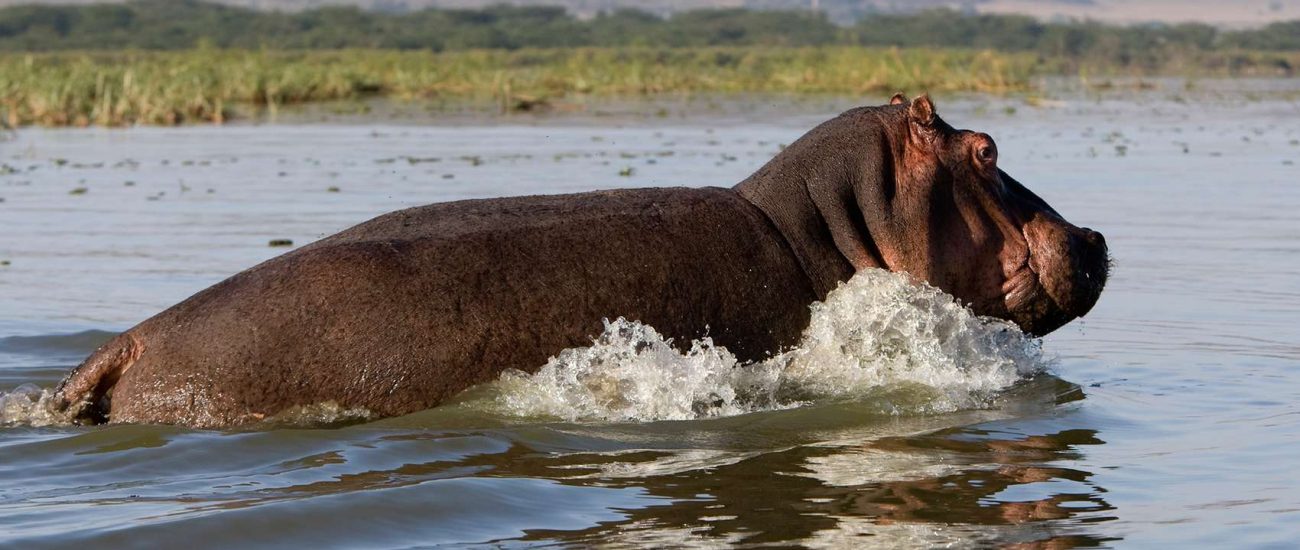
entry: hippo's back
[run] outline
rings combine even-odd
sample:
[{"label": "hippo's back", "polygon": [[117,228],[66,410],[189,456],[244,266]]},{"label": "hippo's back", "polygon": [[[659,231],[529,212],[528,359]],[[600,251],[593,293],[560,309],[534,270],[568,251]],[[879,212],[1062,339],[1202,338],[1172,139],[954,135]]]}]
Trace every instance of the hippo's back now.
[{"label": "hippo's back", "polygon": [[784,241],[760,211],[728,188],[665,188],[464,201],[412,208],[387,214],[244,271],[153,317],[127,333],[140,349],[114,389],[110,419],[217,426],[246,422],[295,405],[333,401],[388,416],[429,408],[470,386],[494,379],[505,369],[536,370],[561,349],[588,344],[606,318],[622,317],[647,323],[682,344],[707,334],[745,359],[754,359],[793,343],[805,324],[814,293]]}]

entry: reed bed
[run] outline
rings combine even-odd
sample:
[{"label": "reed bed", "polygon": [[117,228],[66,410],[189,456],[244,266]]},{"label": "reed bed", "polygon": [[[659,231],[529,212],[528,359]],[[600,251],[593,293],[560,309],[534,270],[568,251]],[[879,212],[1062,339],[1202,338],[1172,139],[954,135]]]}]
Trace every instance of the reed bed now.
[{"label": "reed bed", "polygon": [[985,51],[846,47],[800,48],[743,48],[689,49],[577,49],[445,52],[373,50],[305,51],[194,50],[175,52],[100,52],[0,54],[0,120],[13,127],[27,125],[74,126],[222,122],[249,111],[302,103],[381,96],[403,99],[491,100],[505,109],[525,109],[571,95],[628,96],[703,93],[773,93],[878,94],[900,90],[1004,92],[1027,89],[1035,62],[1032,56]]}]

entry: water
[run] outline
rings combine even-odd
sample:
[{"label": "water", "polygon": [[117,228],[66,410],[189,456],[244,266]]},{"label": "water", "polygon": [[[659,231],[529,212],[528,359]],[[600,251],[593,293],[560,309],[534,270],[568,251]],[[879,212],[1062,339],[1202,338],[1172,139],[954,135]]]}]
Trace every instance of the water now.
[{"label": "water", "polygon": [[533,377],[513,375],[437,410],[377,421],[321,404],[249,429],[220,432],[149,426],[79,427],[44,423],[33,403],[100,341],[239,269],[282,252],[267,241],[288,238],[300,245],[394,208],[464,198],[656,185],[731,185],[835,109],[820,105],[760,110],[762,117],[539,118],[442,125],[422,121],[112,130],[21,130],[0,143],[0,307],[0,485],[0,546],[419,547],[440,544],[662,546],[784,545],[869,547],[1120,546],[1291,547],[1300,534],[1300,347],[1300,131],[1296,81],[1179,84],[1096,96],[1070,92],[1048,101],[938,98],[939,112],[956,125],[987,131],[998,140],[1002,166],[1073,221],[1105,232],[1117,265],[1094,312],[1037,343],[947,308],[943,297],[893,286],[888,276],[863,277],[822,306],[799,354],[746,370],[705,341],[686,354],[664,345],[652,328],[615,319],[591,347],[570,350]]}]

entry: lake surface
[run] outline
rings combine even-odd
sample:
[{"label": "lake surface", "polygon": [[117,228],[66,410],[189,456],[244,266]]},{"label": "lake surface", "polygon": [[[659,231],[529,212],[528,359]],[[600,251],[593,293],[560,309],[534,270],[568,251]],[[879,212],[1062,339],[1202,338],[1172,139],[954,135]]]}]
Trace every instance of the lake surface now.
[{"label": "lake surface", "polygon": [[[987,131],[998,141],[1001,166],[1075,223],[1104,232],[1117,265],[1094,312],[1040,341],[1008,339],[1006,348],[936,346],[923,316],[905,332],[856,306],[943,302],[868,279],[826,305],[824,347],[887,330],[910,348],[907,376],[877,377],[880,358],[856,357],[858,368],[826,368],[822,356],[808,355],[809,387],[856,387],[851,393],[814,392],[804,401],[699,412],[628,392],[614,413],[573,402],[558,379],[514,379],[470,393],[460,404],[393,419],[361,423],[327,407],[251,429],[224,432],[153,426],[82,427],[47,423],[35,402],[100,342],[212,283],[287,249],[267,246],[272,239],[291,239],[296,247],[393,209],[447,200],[623,187],[733,185],[806,130],[852,104],[838,100],[769,108],[668,117],[541,117],[446,121],[329,122],[172,128],[20,130],[0,144],[0,547],[420,547],[438,545],[775,546],[854,547],[1294,547],[1300,539],[1300,156],[1300,82],[1267,81],[1139,90],[1061,94],[1058,99],[937,98],[939,113],[954,125]],[[583,358],[619,353],[623,335],[660,355],[636,356],[620,380],[639,388],[665,387],[650,374],[737,373],[721,350],[682,356],[636,326],[615,326],[600,342],[552,362],[551,369],[603,368]],[[956,312],[953,318],[968,334],[982,335],[987,323]],[[710,378],[710,392],[737,385]]]}]

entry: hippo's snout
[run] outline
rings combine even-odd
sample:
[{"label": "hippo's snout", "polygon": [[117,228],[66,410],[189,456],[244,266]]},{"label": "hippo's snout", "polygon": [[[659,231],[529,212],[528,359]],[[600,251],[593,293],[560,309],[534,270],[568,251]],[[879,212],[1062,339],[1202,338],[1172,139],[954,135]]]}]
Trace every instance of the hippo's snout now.
[{"label": "hippo's snout", "polygon": [[1024,232],[1030,248],[1030,267],[1036,274],[1043,293],[1037,303],[1028,305],[1021,311],[1013,313],[1022,328],[1032,334],[1041,335],[1050,332],[1076,318],[1086,315],[1096,303],[1106,283],[1110,262],[1108,249],[1103,234],[1087,228],[1080,228],[1054,217],[1038,216],[1025,225]]},{"label": "hippo's snout", "polygon": [[1107,279],[1109,268],[1109,255],[1104,236],[1100,233],[1087,228],[1081,228],[1076,231],[1067,232],[1067,248],[1070,253],[1070,262],[1073,272],[1068,288],[1063,288],[1056,292],[1048,291],[1066,312],[1076,317],[1080,317],[1088,313],[1098,300]]}]

